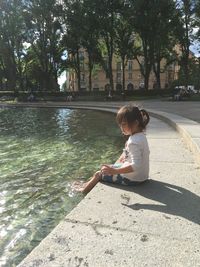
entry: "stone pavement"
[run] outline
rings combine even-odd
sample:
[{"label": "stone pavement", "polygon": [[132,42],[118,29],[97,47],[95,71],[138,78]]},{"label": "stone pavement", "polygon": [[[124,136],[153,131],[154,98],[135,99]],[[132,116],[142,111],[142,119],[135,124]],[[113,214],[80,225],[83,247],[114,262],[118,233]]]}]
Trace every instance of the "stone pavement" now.
[{"label": "stone pavement", "polygon": [[[153,109],[159,111],[163,111],[165,112],[177,114],[195,121],[200,122],[200,101],[195,101],[197,102],[191,101],[170,101],[164,100],[166,101],[156,100],[143,100],[139,101],[132,101],[137,105],[138,105],[147,109]],[[117,102],[110,102],[111,106],[116,105],[118,105]],[[128,103],[130,102],[119,102],[121,104]]]},{"label": "stone pavement", "polygon": [[[171,266],[195,267],[200,265],[200,165],[196,163],[193,153],[186,147],[185,140],[172,128],[164,122],[156,118],[152,118],[147,132],[151,153],[150,158],[150,180],[145,184],[135,187],[118,187],[99,183],[65,218],[22,262],[18,267],[29,267],[33,266],[48,267],[103,267],[107,266],[114,267]],[[181,120],[179,116],[173,118]],[[186,119],[187,123],[192,122]]]},{"label": "stone pavement", "polygon": [[144,101],[143,104],[147,109],[149,108],[153,108],[153,109],[167,112],[177,114],[190,119],[196,121],[200,123],[200,101],[198,102],[181,101],[177,102],[163,101],[150,101]]}]

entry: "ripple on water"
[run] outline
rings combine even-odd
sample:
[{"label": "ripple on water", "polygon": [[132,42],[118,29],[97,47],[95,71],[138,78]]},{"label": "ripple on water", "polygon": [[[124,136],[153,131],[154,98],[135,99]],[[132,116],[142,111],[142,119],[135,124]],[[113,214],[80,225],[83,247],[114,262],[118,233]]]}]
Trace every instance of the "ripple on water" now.
[{"label": "ripple on water", "polygon": [[123,142],[121,138],[113,115],[96,112],[61,109],[39,109],[4,109],[1,113],[0,144],[1,149],[0,154],[0,169],[1,173],[0,182],[0,266],[15,266],[35,247],[82,198],[82,196],[74,191],[71,186],[73,181],[78,178],[86,179],[104,162],[112,163],[116,158],[116,154],[120,153]]}]

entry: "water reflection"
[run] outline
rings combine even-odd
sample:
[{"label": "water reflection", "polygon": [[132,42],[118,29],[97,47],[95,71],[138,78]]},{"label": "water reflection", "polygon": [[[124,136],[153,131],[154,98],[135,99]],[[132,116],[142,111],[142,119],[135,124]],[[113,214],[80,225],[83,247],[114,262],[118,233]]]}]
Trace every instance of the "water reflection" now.
[{"label": "water reflection", "polygon": [[91,111],[59,109],[0,109],[0,215],[0,266],[14,266],[22,260],[55,226],[81,199],[81,195],[74,195],[70,188],[70,183],[75,179],[79,177],[88,178],[103,162],[113,162],[116,158],[116,154],[120,153],[123,143],[117,126],[114,119],[114,115]]}]

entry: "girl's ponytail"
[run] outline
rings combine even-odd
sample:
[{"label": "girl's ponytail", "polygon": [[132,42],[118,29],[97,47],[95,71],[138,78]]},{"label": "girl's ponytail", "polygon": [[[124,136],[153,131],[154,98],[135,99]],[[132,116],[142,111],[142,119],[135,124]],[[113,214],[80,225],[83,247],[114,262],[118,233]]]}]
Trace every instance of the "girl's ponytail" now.
[{"label": "girl's ponytail", "polygon": [[143,122],[144,129],[146,127],[150,120],[150,117],[147,111],[143,109],[140,110],[142,116]]}]

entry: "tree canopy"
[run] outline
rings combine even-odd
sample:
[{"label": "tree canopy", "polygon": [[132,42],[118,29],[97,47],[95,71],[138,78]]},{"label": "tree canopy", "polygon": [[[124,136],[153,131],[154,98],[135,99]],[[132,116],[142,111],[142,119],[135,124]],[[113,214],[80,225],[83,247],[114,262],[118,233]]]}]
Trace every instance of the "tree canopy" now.
[{"label": "tree canopy", "polygon": [[[145,84],[145,90],[149,89],[149,77],[151,72],[155,74],[156,87],[160,89],[160,75],[161,71],[160,62],[164,57],[166,67],[177,59],[181,67],[180,78],[186,86],[193,79],[195,83],[200,80],[196,78],[199,68],[199,60],[195,61],[196,68],[192,67],[190,56],[190,47],[194,41],[198,47],[200,40],[200,1],[188,0],[123,0],[64,0],[60,1],[54,0],[1,0],[0,5],[0,90],[6,89],[14,91],[27,90],[55,91],[59,90],[58,83],[58,76],[62,71],[73,69],[77,76],[79,90],[81,86],[82,59],[80,52],[81,47],[87,52],[89,76],[89,90],[92,90],[92,74],[96,66],[103,68],[109,80],[110,90],[114,90],[113,71],[113,56],[117,56],[122,65],[123,81],[123,90],[125,86],[125,80],[124,71],[128,60],[137,59]],[[180,47],[181,54],[178,58],[174,50],[175,44]]]}]

